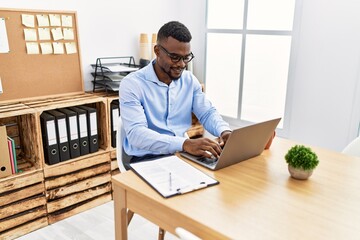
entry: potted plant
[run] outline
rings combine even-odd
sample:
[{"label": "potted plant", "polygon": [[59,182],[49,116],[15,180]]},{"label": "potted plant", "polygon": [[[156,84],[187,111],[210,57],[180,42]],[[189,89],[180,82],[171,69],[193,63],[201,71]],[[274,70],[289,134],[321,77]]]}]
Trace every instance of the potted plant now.
[{"label": "potted plant", "polygon": [[313,171],[317,166],[319,162],[318,158],[315,152],[313,152],[311,148],[303,146],[304,145],[295,145],[289,149],[286,155],[285,154],[285,159],[288,164],[288,169],[292,178],[304,180],[309,178],[312,174]]}]

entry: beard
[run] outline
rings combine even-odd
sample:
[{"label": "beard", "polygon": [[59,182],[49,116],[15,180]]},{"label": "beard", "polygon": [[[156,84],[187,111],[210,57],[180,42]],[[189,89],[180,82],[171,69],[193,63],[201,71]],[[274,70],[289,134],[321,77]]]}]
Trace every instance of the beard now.
[{"label": "beard", "polygon": [[167,71],[165,68],[161,67],[161,68],[165,74],[166,73],[169,77],[170,79],[175,81],[179,79],[181,76],[185,68],[175,67],[169,67],[169,68]]}]

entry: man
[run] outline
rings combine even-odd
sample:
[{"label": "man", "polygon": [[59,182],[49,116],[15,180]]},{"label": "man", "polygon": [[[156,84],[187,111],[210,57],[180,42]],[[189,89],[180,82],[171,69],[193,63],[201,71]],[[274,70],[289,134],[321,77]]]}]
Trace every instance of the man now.
[{"label": "man", "polygon": [[[222,119],[220,115],[207,99],[197,78],[190,72],[185,70],[186,66],[194,57],[190,45],[192,37],[186,26],[179,22],[173,21],[167,23],[160,28],[157,37],[157,45],[153,48],[157,58],[145,67],[129,75],[122,80],[119,91],[120,109],[125,135],[123,146],[125,153],[130,156],[130,163],[160,155],[172,154],[178,151],[184,151],[196,155],[208,157],[214,156],[218,157],[231,132],[229,125]],[[187,139],[184,135],[191,125],[192,117],[192,112],[194,113],[206,130],[215,136],[219,136],[219,142],[207,138]]]}]

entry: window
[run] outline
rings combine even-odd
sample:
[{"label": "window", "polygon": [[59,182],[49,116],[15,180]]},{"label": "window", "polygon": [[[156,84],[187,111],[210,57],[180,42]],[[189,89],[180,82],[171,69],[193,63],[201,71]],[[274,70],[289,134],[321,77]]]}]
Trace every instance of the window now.
[{"label": "window", "polygon": [[[209,98],[225,118],[233,119],[238,121],[257,122],[277,117],[284,117],[290,57],[293,23],[295,7],[295,0],[207,0],[207,24],[206,37],[207,41],[206,52],[206,92]],[[278,127],[282,128],[283,120]]]}]

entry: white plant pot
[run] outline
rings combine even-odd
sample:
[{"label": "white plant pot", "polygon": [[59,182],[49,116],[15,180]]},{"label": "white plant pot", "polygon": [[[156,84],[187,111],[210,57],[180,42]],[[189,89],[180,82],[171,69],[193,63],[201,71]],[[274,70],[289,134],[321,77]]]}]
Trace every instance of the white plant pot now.
[{"label": "white plant pot", "polygon": [[288,164],[288,169],[291,176],[292,177],[296,179],[302,180],[306,180],[307,179],[312,175],[313,171],[314,170],[306,170],[295,168],[289,165]]}]

